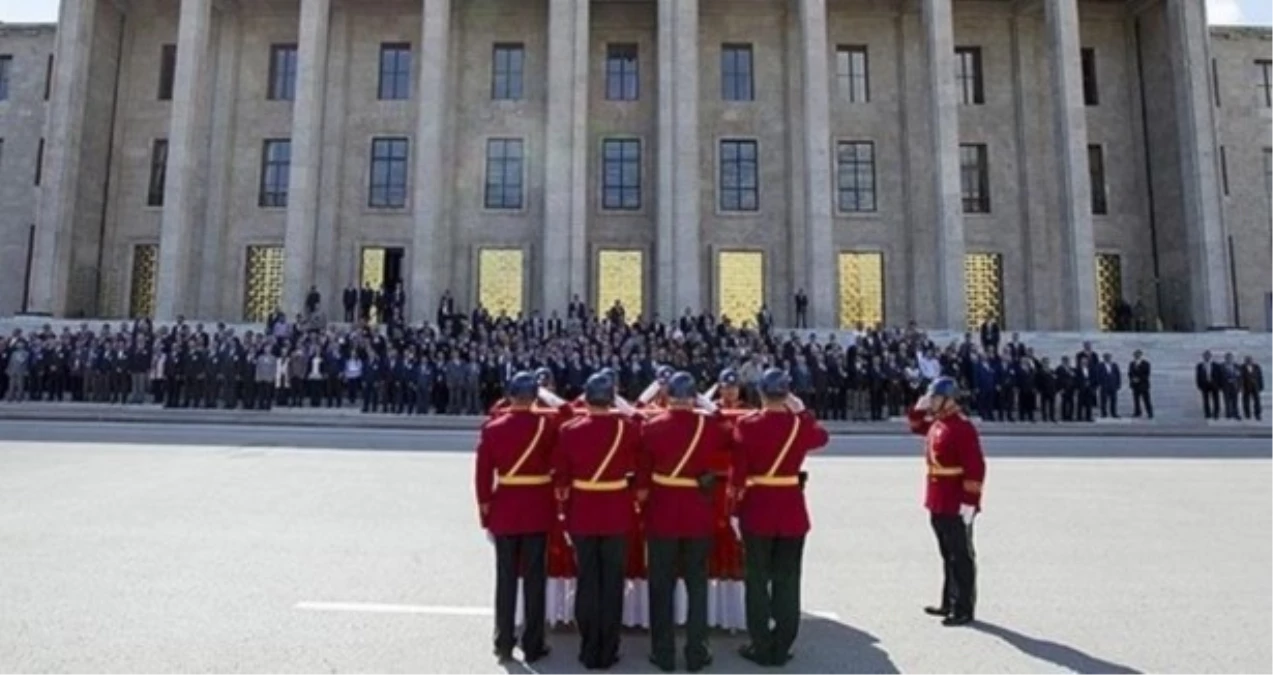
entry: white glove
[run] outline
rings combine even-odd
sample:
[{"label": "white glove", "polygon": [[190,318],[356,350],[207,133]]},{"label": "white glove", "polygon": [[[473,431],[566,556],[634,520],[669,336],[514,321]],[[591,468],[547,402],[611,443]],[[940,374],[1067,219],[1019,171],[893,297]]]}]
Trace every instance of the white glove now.
[{"label": "white glove", "polygon": [[737,516],[732,516],[730,519],[730,526],[734,533],[736,537],[740,540],[742,539],[742,535],[741,531],[740,520]]},{"label": "white glove", "polygon": [[487,542],[493,546],[495,543],[495,539],[493,534],[489,530],[485,530],[485,534]]},{"label": "white glove", "polygon": [[969,504],[962,504],[960,507],[960,515],[963,521],[966,526],[971,526],[976,515],[976,507]]},{"label": "white glove", "polygon": [[554,407],[559,407],[565,403],[565,401],[550,391],[543,387],[538,388],[538,397],[540,401],[549,406]]},{"label": "white glove", "polygon": [[638,402],[645,404],[649,403],[658,393],[660,388],[660,384],[657,380],[649,384],[638,398]]},{"label": "white glove", "polygon": [[713,384],[707,391],[703,396],[709,400],[713,400],[716,396],[718,390],[719,384]]},{"label": "white glove", "polygon": [[615,402],[615,407],[621,412],[628,415],[636,413],[636,408],[623,397],[616,397]]},{"label": "white glove", "polygon": [[806,409],[802,400],[793,394],[788,396],[787,402],[788,408],[794,413],[798,413],[802,412]]},{"label": "white glove", "polygon": [[709,413],[715,413],[719,408],[706,396],[700,393],[695,400],[699,408]]},{"label": "white glove", "polygon": [[930,411],[931,405],[931,398],[926,394],[919,398],[915,406],[915,410],[927,413]]}]

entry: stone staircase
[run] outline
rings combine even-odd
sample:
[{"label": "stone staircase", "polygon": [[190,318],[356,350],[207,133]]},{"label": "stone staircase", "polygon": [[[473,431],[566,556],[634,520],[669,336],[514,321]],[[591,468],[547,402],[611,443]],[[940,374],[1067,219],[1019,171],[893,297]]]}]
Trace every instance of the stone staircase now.
[{"label": "stone staircase", "polygon": [[[1126,387],[1126,365],[1135,350],[1140,349],[1152,365],[1152,395],[1156,416],[1165,421],[1201,423],[1203,419],[1200,398],[1194,386],[1194,368],[1204,350],[1210,350],[1217,361],[1227,352],[1232,352],[1239,363],[1248,354],[1260,365],[1265,375],[1266,389],[1262,397],[1266,427],[1273,416],[1269,387],[1273,384],[1273,334],[1244,331],[1223,331],[1219,332],[1190,333],[1020,332],[1020,339],[1040,356],[1049,356],[1055,366],[1062,355],[1071,355],[1080,350],[1084,341],[1090,341],[1096,353],[1110,352],[1124,371],[1124,387],[1119,396],[1119,411],[1126,418],[1132,411],[1131,393]],[[127,320],[73,320],[20,316],[16,317],[0,317],[0,334],[9,335],[19,327],[25,332],[39,330],[48,324],[58,333],[65,326],[76,329],[85,322],[96,332],[106,322],[117,330]],[[928,331],[938,346],[963,339],[963,331]],[[226,323],[239,335],[249,330],[261,332],[264,324],[242,323]],[[834,333],[843,345],[851,337],[850,331],[818,330],[819,340]],[[1013,332],[1009,331],[1002,335],[1003,343],[1010,340]],[[801,329],[798,334],[805,337],[811,331]],[[215,327],[217,322],[204,322],[205,327]],[[1210,423],[1222,425],[1236,423],[1220,421]],[[781,329],[778,334],[786,334],[788,329]]]}]

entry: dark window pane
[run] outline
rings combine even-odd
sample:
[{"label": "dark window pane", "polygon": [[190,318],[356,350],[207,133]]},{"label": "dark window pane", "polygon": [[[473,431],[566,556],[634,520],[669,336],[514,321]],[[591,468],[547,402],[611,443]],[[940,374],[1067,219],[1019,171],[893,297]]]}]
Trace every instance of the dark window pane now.
[{"label": "dark window pane", "polygon": [[176,44],[164,44],[161,49],[160,72],[158,90],[158,100],[172,100],[175,75],[176,59]]}]

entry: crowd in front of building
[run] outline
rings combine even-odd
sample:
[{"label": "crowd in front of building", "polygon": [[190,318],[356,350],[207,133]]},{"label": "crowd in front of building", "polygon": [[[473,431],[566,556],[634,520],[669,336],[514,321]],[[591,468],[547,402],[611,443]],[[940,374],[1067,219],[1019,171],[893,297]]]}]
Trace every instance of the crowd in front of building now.
[{"label": "crowd in front of building", "polygon": [[[843,341],[835,335],[778,331],[765,307],[749,322],[688,311],[674,321],[630,317],[620,302],[600,314],[575,298],[564,315],[493,316],[481,306],[463,313],[449,292],[441,300],[435,321],[414,326],[401,323],[401,300],[396,294],[366,296],[375,306],[356,299],[344,309],[353,322],[338,324],[316,322],[320,299],[312,294],[303,313],[291,320],[279,311],[260,332],[185,322],[156,327],[151,321],[31,331],[0,338],[0,388],[6,401],[75,401],[122,404],[160,404],[172,408],[216,408],[266,410],[276,407],[358,407],[369,414],[481,414],[500,398],[507,379],[520,369],[551,369],[558,391],[567,398],[579,395],[588,376],[606,366],[616,370],[621,394],[635,399],[663,364],[691,373],[706,389],[725,367],[738,370],[747,396],[755,398],[755,382],[767,367],[781,367],[790,373],[793,389],[821,419],[863,421],[901,417],[936,377],[947,376],[959,381],[969,409],[985,420],[1032,422],[1080,422],[1119,415],[1119,400],[1130,391],[1135,416],[1153,417],[1150,362],[1137,350],[1125,367],[1086,343],[1074,356],[1038,354],[1014,332],[1006,342],[993,318],[955,342],[939,345],[913,323],[904,328],[879,326],[852,331]],[[1263,375],[1253,360],[1210,362],[1198,366],[1198,384],[1209,416],[1237,418],[1239,398],[1245,415],[1259,417]]]}]

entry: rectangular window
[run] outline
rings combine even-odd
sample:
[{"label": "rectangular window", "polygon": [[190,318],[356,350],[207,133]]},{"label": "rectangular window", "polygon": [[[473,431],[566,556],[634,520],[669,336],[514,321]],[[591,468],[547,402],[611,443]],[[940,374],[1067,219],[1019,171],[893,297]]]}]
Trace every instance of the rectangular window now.
[{"label": "rectangular window", "polygon": [[163,205],[166,176],[166,165],[168,153],[168,141],[164,139],[157,139],[153,142],[147,196],[147,205],[154,207]]},{"label": "rectangular window", "polygon": [[524,45],[518,44],[495,44],[493,51],[492,76],[492,91],[491,96],[493,100],[521,100],[523,96]]},{"label": "rectangular window", "polygon": [[837,143],[837,179],[838,207],[841,212],[876,212],[875,164],[873,141],[845,141]]},{"label": "rectangular window", "polygon": [[7,100],[9,95],[12,61],[12,55],[0,55],[0,100]]},{"label": "rectangular window", "polygon": [[293,44],[277,44],[270,47],[269,83],[267,95],[268,100],[294,100],[297,70],[297,46]]},{"label": "rectangular window", "polygon": [[1088,145],[1089,176],[1091,188],[1091,205],[1092,213],[1096,215],[1106,215],[1108,211],[1103,148],[1099,145]]},{"label": "rectangular window", "polygon": [[44,84],[44,92],[43,97],[45,101],[50,99],[54,62],[54,54],[48,54],[46,62],[46,68]]},{"label": "rectangular window", "polygon": [[1266,148],[1263,150],[1264,170],[1264,181],[1266,189],[1266,196],[1273,201],[1273,148]]},{"label": "rectangular window", "polygon": [[1088,106],[1095,106],[1099,104],[1099,92],[1095,51],[1091,48],[1081,48],[1081,62],[1084,102]]},{"label": "rectangular window", "polygon": [[605,139],[603,143],[602,156],[602,208],[606,210],[639,210],[641,206],[641,145],[638,139]]},{"label": "rectangular window", "polygon": [[726,212],[758,212],[758,169],[757,142],[753,140],[721,140],[720,146],[719,209]]},{"label": "rectangular window", "polygon": [[1211,62],[1211,67],[1212,71],[1211,76],[1211,81],[1213,92],[1214,104],[1217,108],[1221,106],[1221,99],[1218,67],[1217,60],[1213,58]]},{"label": "rectangular window", "polygon": [[724,101],[754,101],[753,59],[752,46],[740,44],[727,44],[722,46],[722,63],[721,67],[722,97]]},{"label": "rectangular window", "polygon": [[282,208],[288,206],[288,193],[290,177],[290,139],[269,139],[264,141],[258,206],[263,207]]},{"label": "rectangular window", "polygon": [[172,100],[175,76],[176,60],[176,44],[164,44],[161,49],[161,56],[157,100],[166,101]]},{"label": "rectangular window", "polygon": [[1219,146],[1219,159],[1223,194],[1227,197],[1230,193],[1229,180],[1227,165],[1227,154],[1225,146]]},{"label": "rectangular window", "polygon": [[404,208],[406,204],[407,187],[408,139],[399,137],[393,138],[374,138],[372,142],[370,176],[369,206],[373,208]]},{"label": "rectangular window", "polygon": [[378,96],[379,100],[405,100],[410,98],[411,46],[407,43],[385,43],[380,46],[380,62]]},{"label": "rectangular window", "polygon": [[637,44],[608,44],[607,48],[605,77],[606,89],[606,100],[617,101],[636,101],[639,97],[639,53]]},{"label": "rectangular window", "polygon": [[990,198],[988,172],[988,153],[986,144],[960,144],[961,181],[963,208],[963,213],[990,213]]},{"label": "rectangular window", "polygon": [[984,86],[982,74],[982,56],[980,47],[957,47],[955,51],[956,55],[956,77],[957,85],[960,95],[960,102],[965,105],[979,105],[984,104]]},{"label": "rectangular window", "polygon": [[506,138],[494,138],[487,141],[486,176],[484,196],[485,209],[500,210],[518,210],[523,208],[523,143],[522,139]]},{"label": "rectangular window", "polygon": [[1266,108],[1273,107],[1273,60],[1262,59],[1256,61],[1257,73],[1257,89],[1259,97],[1258,100],[1261,105]]},{"label": "rectangular window", "polygon": [[38,144],[35,170],[34,183],[37,187],[41,184],[43,163],[43,158],[45,147],[45,139],[40,138]]},{"label": "rectangular window", "polygon": [[838,46],[836,57],[836,69],[837,79],[842,98],[850,102],[860,103],[869,102],[869,83],[868,52],[866,46]]}]

